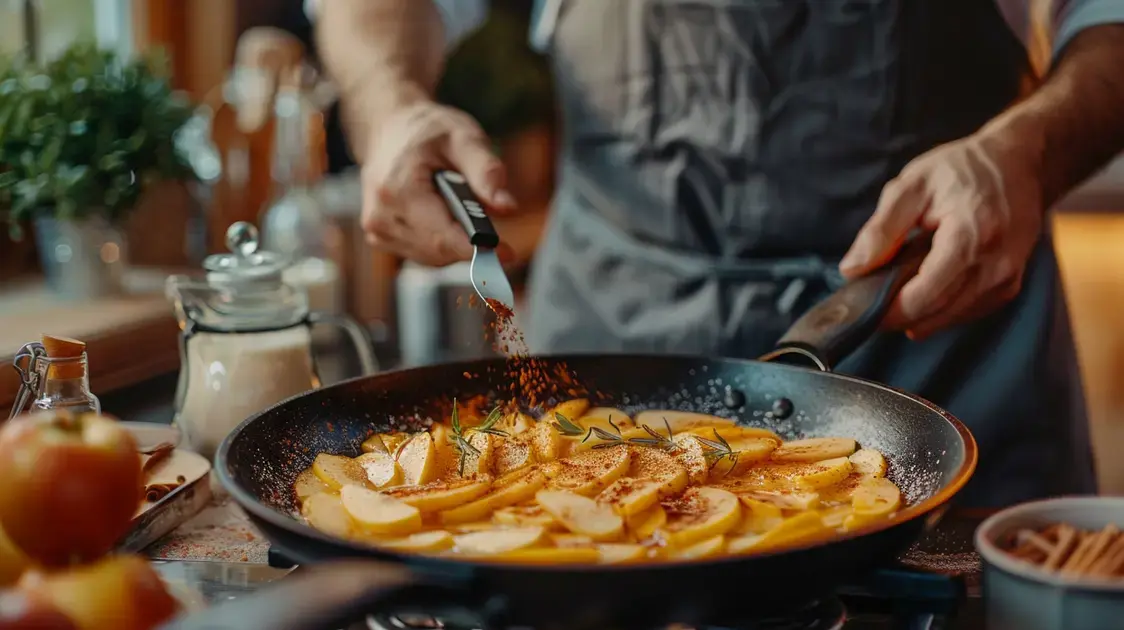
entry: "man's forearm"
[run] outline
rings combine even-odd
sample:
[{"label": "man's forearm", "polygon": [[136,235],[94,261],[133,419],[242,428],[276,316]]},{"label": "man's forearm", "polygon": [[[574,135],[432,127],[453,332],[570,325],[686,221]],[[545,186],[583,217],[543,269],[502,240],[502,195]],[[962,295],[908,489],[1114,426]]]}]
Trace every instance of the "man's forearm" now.
[{"label": "man's forearm", "polygon": [[338,85],[352,149],[358,161],[363,162],[367,145],[379,118],[398,107],[429,98],[441,76],[444,54],[444,32],[440,15],[431,0],[329,0],[321,3],[317,26],[317,43],[324,66]]},{"label": "man's forearm", "polygon": [[1120,71],[1124,56],[1124,25],[1113,24],[1091,27],[1081,32],[1065,47],[1043,85],[1030,96],[988,124],[982,132],[1018,145],[1033,147],[1029,155],[1035,161],[1034,169],[1040,176],[1045,207],[1052,205],[1078,184],[1098,170],[1124,149],[1124,74]]}]

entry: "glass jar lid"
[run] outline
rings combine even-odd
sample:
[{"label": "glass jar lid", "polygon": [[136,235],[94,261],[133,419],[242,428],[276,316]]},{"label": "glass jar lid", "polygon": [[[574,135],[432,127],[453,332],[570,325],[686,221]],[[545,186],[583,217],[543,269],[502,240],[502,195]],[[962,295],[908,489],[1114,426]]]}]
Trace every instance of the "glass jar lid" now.
[{"label": "glass jar lid", "polygon": [[282,278],[282,271],[289,266],[289,261],[281,255],[265,251],[258,251],[260,241],[258,229],[248,222],[236,222],[229,227],[226,234],[226,244],[231,253],[210,255],[204,260],[203,265],[207,272],[207,279],[210,283],[223,285],[236,284],[253,284],[258,285],[280,283]]}]

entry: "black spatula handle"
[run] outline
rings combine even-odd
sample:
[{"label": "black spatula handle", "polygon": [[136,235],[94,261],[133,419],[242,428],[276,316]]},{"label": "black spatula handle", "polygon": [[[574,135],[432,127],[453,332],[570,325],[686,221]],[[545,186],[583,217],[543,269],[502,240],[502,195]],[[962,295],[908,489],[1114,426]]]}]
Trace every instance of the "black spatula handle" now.
[{"label": "black spatula handle", "polygon": [[440,170],[433,175],[435,186],[446,202],[452,214],[464,227],[472,245],[495,249],[499,244],[499,236],[486,213],[485,207],[473,192],[463,175],[454,171]]},{"label": "black spatula handle", "polygon": [[905,284],[916,275],[921,263],[931,246],[931,235],[925,234],[916,237],[907,242],[889,264],[847,284],[814,306],[793,324],[777,344],[776,349],[761,358],[766,361],[798,356],[808,360],[825,371],[850,354],[877,332],[892,303]]}]

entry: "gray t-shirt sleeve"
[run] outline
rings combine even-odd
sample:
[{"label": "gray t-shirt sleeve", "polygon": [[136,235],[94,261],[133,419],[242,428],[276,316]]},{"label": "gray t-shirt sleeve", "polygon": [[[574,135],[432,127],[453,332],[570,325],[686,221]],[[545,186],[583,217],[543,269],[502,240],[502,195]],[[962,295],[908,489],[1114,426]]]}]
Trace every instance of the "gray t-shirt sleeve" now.
[{"label": "gray t-shirt sleeve", "polygon": [[1042,13],[1048,21],[1044,28],[1051,38],[1051,46],[1055,56],[1080,31],[1093,26],[1116,23],[1124,23],[1124,0],[995,0],[1007,22],[1024,43],[1028,42],[1032,28],[1032,15],[1039,13],[1032,7],[1039,2],[1044,2],[1048,5]]}]

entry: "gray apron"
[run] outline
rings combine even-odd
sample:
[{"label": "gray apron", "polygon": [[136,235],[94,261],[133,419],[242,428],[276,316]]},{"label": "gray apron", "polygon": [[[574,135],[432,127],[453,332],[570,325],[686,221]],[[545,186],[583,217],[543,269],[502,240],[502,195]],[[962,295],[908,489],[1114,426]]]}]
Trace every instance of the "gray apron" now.
[{"label": "gray apron", "polygon": [[[1017,98],[1027,64],[1025,51],[988,0],[561,0],[550,39],[563,118],[562,162],[552,217],[531,278],[529,340],[535,351],[666,352],[754,358],[768,349],[800,313],[840,282],[834,268],[873,209],[883,185],[913,157],[941,143],[966,136]],[[1087,424],[1063,295],[1049,238],[1045,234],[1030,264],[1022,293],[1010,305],[990,317],[916,343],[897,333],[880,333],[839,366],[839,370],[893,385],[931,400],[964,420],[980,444],[980,466],[960,502],[974,506],[999,506],[1043,496],[1096,490]]]}]

